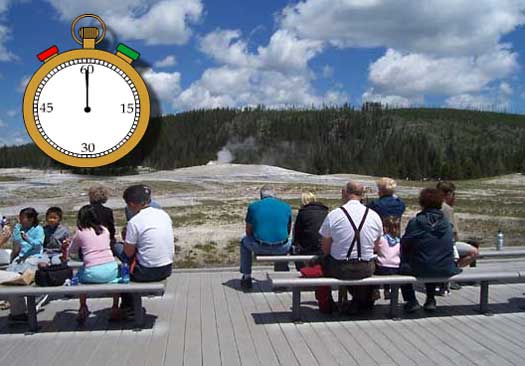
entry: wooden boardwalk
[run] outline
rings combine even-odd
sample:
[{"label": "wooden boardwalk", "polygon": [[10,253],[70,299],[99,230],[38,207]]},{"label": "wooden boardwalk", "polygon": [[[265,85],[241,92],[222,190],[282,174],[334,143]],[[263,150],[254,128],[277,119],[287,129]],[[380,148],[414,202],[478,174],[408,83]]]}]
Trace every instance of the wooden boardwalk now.
[{"label": "wooden boardwalk", "polygon": [[[290,323],[291,294],[287,292],[272,293],[264,271],[255,271],[254,276],[257,280],[253,292],[246,294],[239,291],[239,274],[234,271],[175,272],[168,282],[167,294],[162,298],[144,299],[148,312],[146,329],[134,333],[131,323],[108,323],[110,299],[90,299],[88,305],[93,313],[83,328],[78,328],[75,320],[78,300],[56,300],[46,305],[38,316],[42,328],[38,334],[24,334],[28,327],[7,325],[7,311],[0,311],[0,365],[24,366],[38,362],[39,366],[68,364],[81,365],[226,365],[469,365],[525,365],[525,309],[525,284],[491,285],[490,290],[490,307],[494,316],[478,315],[479,287],[468,286],[445,297],[438,297],[438,310],[431,317],[423,312],[394,321],[387,318],[387,303],[381,300],[370,315],[354,318],[339,315],[325,316],[315,311],[313,294],[305,293],[303,304],[304,324]],[[491,269],[518,268],[525,270],[525,262],[497,261],[480,263],[481,268]],[[420,302],[425,298],[420,292]]]}]

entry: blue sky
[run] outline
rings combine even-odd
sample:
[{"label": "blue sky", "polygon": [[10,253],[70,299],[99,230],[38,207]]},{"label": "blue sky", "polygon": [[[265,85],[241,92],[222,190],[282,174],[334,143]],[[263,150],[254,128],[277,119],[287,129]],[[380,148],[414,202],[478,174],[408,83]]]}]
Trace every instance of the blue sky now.
[{"label": "blue sky", "polygon": [[164,114],[196,108],[266,104],[271,107],[304,106],[349,103],[357,106],[368,100],[402,106],[421,106],[493,109],[525,114],[524,68],[525,64],[525,2],[512,0],[427,0],[423,2],[408,0],[304,0],[300,1],[268,0],[122,0],[115,2],[100,0],[0,0],[0,144],[17,144],[29,141],[21,116],[21,105],[25,83],[40,65],[35,55],[55,43],[62,52],[79,46],[71,39],[69,29],[72,19],[83,13],[92,12],[101,16],[112,30],[107,44],[111,52],[118,40],[140,51],[143,63],[142,75],[158,97]]}]

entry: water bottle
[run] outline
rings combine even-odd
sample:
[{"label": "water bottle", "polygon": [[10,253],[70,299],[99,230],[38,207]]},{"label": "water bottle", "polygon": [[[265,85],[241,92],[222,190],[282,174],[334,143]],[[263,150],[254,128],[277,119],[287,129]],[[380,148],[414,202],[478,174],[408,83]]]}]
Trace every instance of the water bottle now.
[{"label": "water bottle", "polygon": [[504,247],[504,235],[500,228],[496,236],[496,249],[498,250],[502,250]]},{"label": "water bottle", "polygon": [[73,286],[77,286],[79,283],[79,279],[77,275],[75,275],[71,278],[70,285]]},{"label": "water bottle", "polygon": [[129,265],[128,264],[124,262],[121,266],[121,283],[125,283],[126,284],[130,282],[129,267]]}]

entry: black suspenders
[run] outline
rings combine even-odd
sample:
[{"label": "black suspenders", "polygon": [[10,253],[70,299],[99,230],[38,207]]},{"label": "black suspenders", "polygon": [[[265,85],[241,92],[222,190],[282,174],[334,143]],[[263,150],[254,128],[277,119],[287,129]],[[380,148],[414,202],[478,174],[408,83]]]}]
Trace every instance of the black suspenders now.
[{"label": "black suspenders", "polygon": [[361,221],[358,229],[354,222],[345,208],[341,206],[340,208],[344,213],[348,219],[354,231],[354,237],[352,241],[348,251],[346,260],[349,260],[353,249],[355,244],[357,243],[357,258],[359,261],[362,260],[361,253],[361,246],[360,233],[363,227],[367,217],[369,209],[370,208],[366,207],[365,212]]}]

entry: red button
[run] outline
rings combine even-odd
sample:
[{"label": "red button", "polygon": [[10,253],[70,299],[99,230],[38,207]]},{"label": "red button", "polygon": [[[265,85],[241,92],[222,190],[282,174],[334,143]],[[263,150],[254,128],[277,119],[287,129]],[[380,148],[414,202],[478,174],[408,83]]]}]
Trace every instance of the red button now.
[{"label": "red button", "polygon": [[56,55],[59,51],[57,47],[58,46],[53,45],[53,46],[38,54],[37,57],[39,60],[43,62],[44,61],[50,57]]}]

